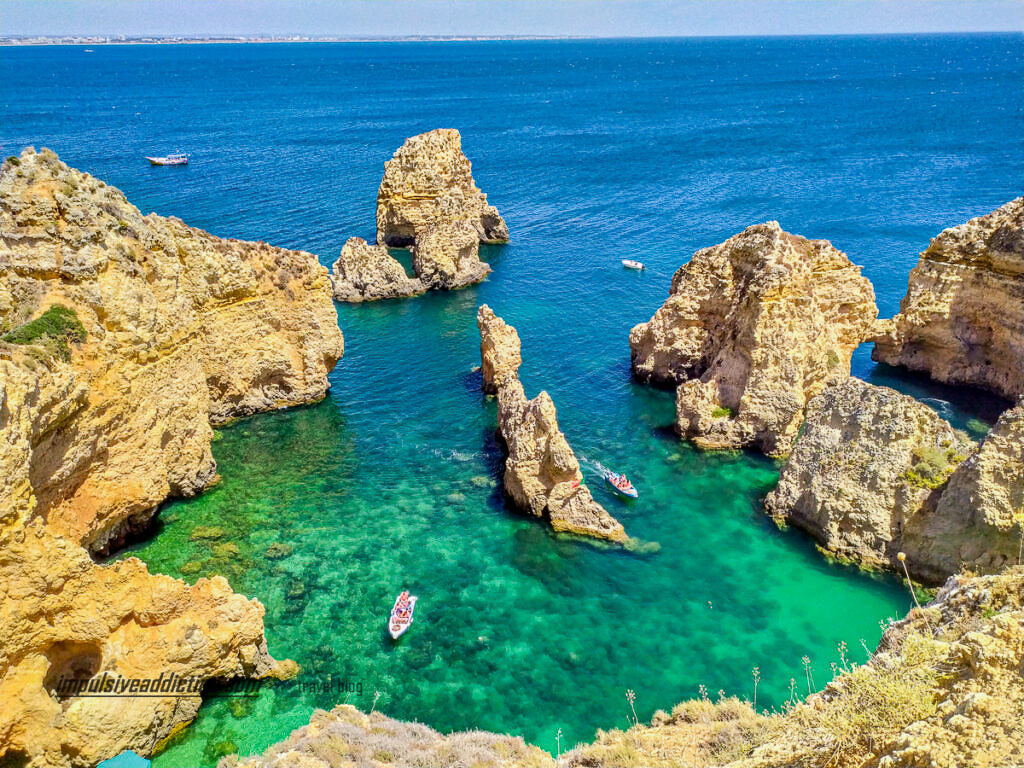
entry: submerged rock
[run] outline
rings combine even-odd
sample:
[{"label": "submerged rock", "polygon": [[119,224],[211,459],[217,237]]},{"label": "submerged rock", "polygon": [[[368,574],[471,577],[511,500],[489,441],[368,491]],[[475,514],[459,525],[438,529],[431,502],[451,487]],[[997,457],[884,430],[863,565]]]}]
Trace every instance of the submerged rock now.
[{"label": "submerged rock", "polygon": [[462,287],[482,280],[491,269],[478,258],[478,243],[504,243],[509,239],[508,226],[473,181],[470,162],[461,150],[461,136],[457,130],[439,129],[408,138],[386,165],[377,200],[377,240],[380,244],[398,247],[413,246],[415,272],[428,288],[447,290]]},{"label": "submerged rock", "polygon": [[940,233],[923,253],[909,277],[908,289],[895,318],[880,325],[883,331],[876,339],[872,359],[921,371],[942,382],[981,386],[1014,400],[1024,395],[1024,198],[1017,198],[991,213]]},{"label": "submerged rock", "polygon": [[528,400],[517,374],[521,358],[518,333],[484,304],[478,311],[477,322],[481,335],[481,352],[485,391],[497,392],[499,431],[508,451],[504,474],[505,491],[517,506],[535,516],[547,516],[553,529],[617,541],[625,541],[627,537],[621,524],[594,500],[589,489],[584,483],[578,460],[558,426],[556,409],[549,395],[543,391],[534,399]]},{"label": "submerged rock", "polygon": [[426,288],[419,279],[408,277],[402,264],[390,255],[385,246],[368,244],[362,238],[352,237],[345,243],[339,257],[332,266],[333,295],[337,301],[358,302],[413,296],[425,292]]},{"label": "submerged rock", "polygon": [[670,297],[648,322],[635,326],[630,333],[632,368],[638,379],[677,387],[677,429],[702,448],[735,448],[754,445],[768,455],[785,456],[791,449],[808,400],[830,384],[849,376],[852,351],[871,334],[877,313],[872,286],[857,266],[825,240],[808,240],[784,232],[776,221],[750,227],[719,245],[700,250],[673,276]]},{"label": "submerged rock", "polygon": [[328,387],[327,374],[344,352],[327,272],[310,253],[215,237],[172,218],[141,214],[120,191],[63,164],[52,152],[27,150],[0,168],[0,327],[4,332],[0,351],[0,617],[0,763],[83,767],[131,748],[143,754],[195,717],[200,698],[62,699],[49,691],[61,668],[91,675],[98,671],[147,678],[171,674],[202,679],[265,675],[278,669],[263,641],[262,606],[232,593],[224,579],[201,580],[193,587],[149,572],[135,559],[103,567],[92,562],[86,551],[107,552],[147,523],[165,497],[194,495],[216,481],[211,424],[260,411],[322,399]]},{"label": "submerged rock", "polygon": [[974,516],[970,509],[958,509],[941,522],[935,511],[943,489],[959,466],[975,450],[975,444],[925,405],[894,390],[851,378],[827,389],[810,402],[800,438],[782,470],[778,486],[765,498],[765,509],[773,516],[808,531],[823,547],[841,557],[870,566],[897,568],[897,552],[907,550],[907,565],[911,572],[931,582],[939,582],[960,565],[932,558],[926,550],[909,546],[917,531],[931,528],[934,534],[946,537],[952,549],[984,534],[957,530],[959,524]]}]

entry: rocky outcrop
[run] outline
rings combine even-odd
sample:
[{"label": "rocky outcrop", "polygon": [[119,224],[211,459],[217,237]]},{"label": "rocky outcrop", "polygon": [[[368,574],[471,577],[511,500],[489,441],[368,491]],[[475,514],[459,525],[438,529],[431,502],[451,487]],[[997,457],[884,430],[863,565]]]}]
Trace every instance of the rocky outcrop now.
[{"label": "rocky outcrop", "polygon": [[392,257],[385,246],[368,244],[362,238],[352,237],[345,243],[338,259],[334,262],[331,275],[334,298],[339,301],[356,303],[366,301],[414,296],[425,292],[426,288],[419,279],[408,277],[402,264]]},{"label": "rocky outcrop", "polygon": [[522,738],[479,731],[460,732],[443,735],[422,724],[397,721],[377,712],[367,715],[344,703],[329,711],[316,710],[311,717],[309,724],[294,731],[288,739],[267,749],[262,755],[240,759],[234,756],[223,758],[218,768],[335,768],[339,766],[364,766],[368,768],[512,768],[554,768],[554,760],[543,750],[525,743]]},{"label": "rocky outcrop", "polygon": [[0,179],[2,244],[0,248],[0,321],[6,331],[25,324],[54,304],[75,310],[86,336],[66,361],[33,344],[4,344],[0,357],[3,391],[0,430],[6,448],[0,455],[0,520],[6,527],[45,515],[49,530],[96,550],[104,550],[126,522],[150,513],[169,495],[193,495],[215,479],[210,424],[265,410],[322,399],[328,387],[327,374],[344,351],[327,272],[309,253],[279,249],[265,244],[217,238],[173,218],[141,214],[120,191],[61,163],[53,153],[28,151],[4,164]]},{"label": "rocky outcrop", "polygon": [[[778,486],[766,497],[765,508],[772,516],[808,531],[823,547],[841,557],[870,566],[897,568],[897,552],[906,551],[908,569],[929,582],[939,582],[960,566],[949,558],[950,551],[974,554],[973,566],[994,553],[974,551],[974,546],[992,536],[1009,536],[985,521],[985,513],[948,504],[941,515],[937,513],[940,497],[961,464],[974,450],[974,444],[926,406],[901,393],[851,378],[826,390],[810,402],[800,438],[782,470]],[[937,547],[925,546],[921,539],[922,531],[945,542]]]},{"label": "rocky outcrop", "polygon": [[482,280],[491,269],[478,256],[479,242],[500,243],[509,241],[508,226],[473,181],[470,162],[461,150],[461,136],[457,130],[439,129],[408,138],[386,165],[377,200],[377,243],[397,247],[413,247],[415,272],[428,288],[447,290],[462,287]]},{"label": "rocky outcrop", "polygon": [[[234,593],[224,578],[201,579],[193,586],[165,576],[151,575],[141,561],[133,558],[105,566],[95,565],[81,546],[47,533],[39,521],[0,538],[0,701],[0,762],[6,765],[91,766],[128,748],[147,755],[177,726],[194,718],[201,702],[200,693],[205,680],[244,677],[287,677],[295,672],[294,662],[276,663],[268,654],[263,628],[264,606]],[[97,685],[109,679],[111,688],[160,677],[187,680],[188,689],[161,697],[123,695],[100,697],[76,691],[72,681]]]},{"label": "rocky outcrop", "polygon": [[852,351],[871,334],[877,313],[872,286],[848,258],[825,241],[808,239],[785,233],[775,221],[749,228],[721,244],[700,250],[673,276],[670,297],[649,322],[636,325],[629,334],[633,370],[638,379],[677,387],[677,429],[702,448],[732,448],[753,446],[772,456],[784,456],[791,450],[807,401],[830,384],[849,376]]},{"label": "rocky outcrop", "polygon": [[497,395],[499,432],[507,448],[504,482],[506,492],[518,507],[535,516],[546,516],[555,530],[624,542],[628,538],[621,524],[594,500],[589,489],[584,483],[578,460],[558,426],[556,409],[549,395],[543,391],[533,400],[527,399],[517,373],[521,358],[518,333],[484,304],[478,311],[477,324],[481,334],[481,356],[485,391],[495,391]]},{"label": "rocky outcrop", "polygon": [[924,517],[905,531],[902,544],[908,558],[917,563],[927,563],[936,573],[951,574],[963,567],[978,573],[993,573],[1016,561],[1020,556],[1024,522],[1024,405],[1018,404],[1015,408],[1005,411],[974,454],[956,468],[940,496],[934,514]]},{"label": "rocky outcrop", "polygon": [[106,567],[92,563],[85,549],[104,553],[147,522],[168,495],[194,495],[218,478],[211,452],[211,423],[324,397],[328,373],[344,350],[326,271],[311,254],[211,236],[176,219],[142,214],[117,189],[61,163],[52,152],[27,150],[0,169],[0,330],[0,550],[3,572],[0,611],[1,759],[41,766],[88,765],[132,746],[143,753],[194,717],[199,699],[145,698],[69,701],[54,695],[47,686],[64,664],[78,671],[157,677],[161,672],[204,679],[273,673],[280,668],[266,653],[260,604],[235,595],[220,578],[193,586],[150,574],[134,560]]},{"label": "rocky outcrop", "polygon": [[907,294],[901,302],[899,315],[883,325],[873,351],[874,360],[926,372],[941,382],[982,386],[1014,400],[1024,395],[1024,198],[1017,198],[991,213],[946,230],[933,239],[910,274]]}]

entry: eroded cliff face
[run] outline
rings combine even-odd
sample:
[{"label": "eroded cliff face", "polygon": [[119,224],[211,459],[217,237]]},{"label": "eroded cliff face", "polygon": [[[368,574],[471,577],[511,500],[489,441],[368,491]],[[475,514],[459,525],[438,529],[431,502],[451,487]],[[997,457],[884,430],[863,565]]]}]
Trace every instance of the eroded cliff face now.
[{"label": "eroded cliff face", "polygon": [[982,441],[978,450],[954,470],[941,494],[934,513],[911,524],[904,533],[903,548],[913,562],[926,563],[938,574],[951,574],[963,567],[982,573],[994,573],[1017,561],[1021,552],[1022,528],[1024,524],[1024,405],[1020,404],[1002,414],[994,427]]},{"label": "eroded cliff face", "polygon": [[549,395],[542,391],[535,399],[527,400],[517,373],[521,358],[518,333],[484,304],[478,311],[477,324],[481,334],[481,352],[484,390],[497,393],[499,431],[507,447],[504,481],[506,492],[518,507],[535,516],[546,516],[555,530],[568,532],[616,541],[626,541],[627,537],[621,524],[594,500],[589,489],[584,483],[578,460],[558,426],[556,409]]},{"label": "eroded cliff face", "polygon": [[1017,198],[991,213],[946,230],[933,239],[910,274],[907,294],[901,302],[900,313],[882,325],[883,333],[876,339],[873,355],[874,360],[926,372],[939,381],[985,387],[1013,400],[1024,395],[1024,198]]},{"label": "eroded cliff face", "polygon": [[[4,332],[16,331],[0,345],[0,547],[4,572],[0,608],[0,687],[3,691],[0,758],[42,766],[89,765],[130,747],[144,753],[195,716],[198,698],[62,699],[48,689],[62,665],[90,676],[98,671],[151,676],[172,672],[201,679],[285,673],[266,653],[260,604],[232,594],[221,578],[194,585],[148,573],[137,560],[100,567],[85,551],[104,552],[150,519],[158,504],[170,495],[194,495],[216,480],[209,423],[319,399],[327,392],[327,374],[344,350],[326,271],[311,254],[211,236],[176,219],[142,214],[117,189],[61,163],[52,152],[27,150],[0,170],[0,323]],[[36,330],[54,306],[80,321],[82,334],[73,341]]]},{"label": "eroded cliff face", "polygon": [[333,295],[336,300],[354,303],[373,300],[414,296],[426,292],[426,286],[418,279],[408,277],[402,264],[390,255],[384,245],[369,245],[362,238],[352,237],[345,243],[339,257],[332,266]]},{"label": "eroded cliff face", "polygon": [[974,443],[923,404],[905,395],[852,378],[825,390],[809,404],[801,436],[781,472],[779,484],[765,499],[765,508],[771,515],[808,531],[831,553],[870,566],[900,568],[895,557],[903,550],[910,573],[936,584],[963,567],[982,572],[994,572],[1017,559],[1021,524],[1013,518],[1024,498],[1024,475],[1021,408],[1007,412],[976,454]]},{"label": "eroded cliff face", "polygon": [[0,757],[15,765],[22,759],[39,766],[91,765],[129,748],[146,755],[176,726],[193,719],[201,703],[200,694],[146,698],[125,695],[105,697],[77,695],[61,686],[61,679],[138,680],[174,675],[179,678],[287,677],[295,672],[294,662],[277,663],[267,652],[263,626],[263,605],[233,592],[224,578],[201,579],[192,587],[177,579],[150,574],[142,562],[134,558],[104,566],[96,565],[79,545],[48,533],[38,520],[26,528],[3,534],[0,540],[0,603],[3,607],[0,637]]},{"label": "eroded cliff face", "polygon": [[88,334],[67,362],[43,355],[30,345],[6,345],[0,356],[4,390],[0,429],[8,445],[0,460],[2,522],[8,526],[44,514],[50,531],[95,549],[103,549],[124,521],[152,510],[170,494],[194,495],[217,477],[209,446],[212,435],[209,423],[320,399],[328,389],[327,374],[344,351],[327,273],[311,254],[211,236],[176,219],[142,214],[117,189],[61,163],[53,153],[25,151],[17,163],[5,162],[0,179],[2,245],[0,249],[0,318],[7,330],[32,319],[54,304],[73,308]]},{"label": "eroded cliff face", "polygon": [[439,129],[408,138],[386,165],[377,200],[377,240],[380,244],[400,247],[413,246],[415,274],[431,289],[449,290],[472,284],[484,278],[490,269],[479,257],[479,243],[502,243],[508,241],[509,233],[506,223],[473,181],[470,162],[461,150],[461,136],[457,130]]},{"label": "eroded cliff face", "polygon": [[775,221],[750,227],[722,244],[698,251],[673,277],[670,297],[649,322],[636,325],[629,334],[633,371],[640,379],[677,387],[677,429],[703,448],[755,447],[772,456],[784,456],[791,450],[807,401],[829,384],[849,376],[852,351],[871,334],[877,313],[872,286],[847,257],[823,240],[813,241],[785,233]]}]

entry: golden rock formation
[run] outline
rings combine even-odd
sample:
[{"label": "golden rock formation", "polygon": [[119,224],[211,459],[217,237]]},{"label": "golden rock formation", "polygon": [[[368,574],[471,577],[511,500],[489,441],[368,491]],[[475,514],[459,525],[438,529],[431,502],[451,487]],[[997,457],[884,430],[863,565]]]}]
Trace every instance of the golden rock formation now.
[{"label": "golden rock formation", "polygon": [[670,297],[648,322],[635,326],[630,333],[632,367],[637,378],[677,387],[677,429],[701,447],[710,449],[754,446],[770,456],[785,456],[791,449],[808,400],[830,384],[849,376],[852,351],[871,334],[877,314],[872,286],[847,257],[824,240],[813,241],[785,233],[775,221],[750,227],[721,244],[700,250],[673,276]]},{"label": "golden rock formation", "polygon": [[926,372],[941,382],[982,386],[1013,400],[1024,395],[1024,197],[1011,201],[991,213],[946,230],[933,239],[910,274],[907,293],[901,302],[900,311],[892,320],[879,324],[883,331],[875,341],[874,360]]},{"label": "golden rock formation", "polygon": [[535,516],[546,516],[555,530],[624,542],[628,538],[621,524],[594,500],[589,489],[584,483],[578,460],[558,426],[556,409],[549,395],[543,391],[534,399],[528,400],[517,374],[521,358],[518,333],[483,304],[478,311],[477,324],[481,334],[481,351],[484,390],[497,393],[499,431],[507,447],[504,481],[506,492],[518,507]]},{"label": "golden rock formation", "polygon": [[408,277],[402,264],[390,255],[384,245],[369,245],[361,238],[353,237],[346,242],[332,268],[333,295],[336,300],[353,303],[383,299],[414,296],[425,292],[426,287],[419,279]]}]

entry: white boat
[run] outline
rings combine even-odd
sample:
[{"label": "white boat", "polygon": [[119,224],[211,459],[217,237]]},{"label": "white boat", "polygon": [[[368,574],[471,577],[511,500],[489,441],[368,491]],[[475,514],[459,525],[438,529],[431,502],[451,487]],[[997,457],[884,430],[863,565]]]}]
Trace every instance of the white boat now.
[{"label": "white boat", "polygon": [[624,267],[636,270],[644,270],[645,268],[644,264],[638,261],[634,260],[624,259],[620,261]]},{"label": "white boat", "polygon": [[[407,592],[403,592],[397,597],[389,618],[388,629],[392,639],[397,640],[411,626],[416,603],[418,599],[416,596],[410,596]],[[406,603],[403,605],[403,598]]]},{"label": "white boat", "polygon": [[176,153],[165,156],[146,156],[146,158],[153,166],[178,165],[187,165],[189,155],[185,153]]},{"label": "white boat", "polygon": [[633,499],[638,498],[638,492],[625,475],[620,475],[610,472],[606,472],[604,478],[613,489],[620,494]]}]

